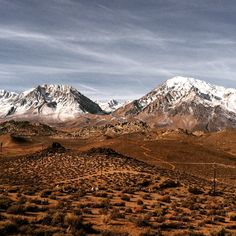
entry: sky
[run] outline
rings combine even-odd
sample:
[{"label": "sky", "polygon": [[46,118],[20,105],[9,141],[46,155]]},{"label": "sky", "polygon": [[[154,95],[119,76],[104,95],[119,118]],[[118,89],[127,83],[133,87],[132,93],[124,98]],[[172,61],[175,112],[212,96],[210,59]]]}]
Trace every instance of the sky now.
[{"label": "sky", "polygon": [[178,75],[191,77],[227,87],[236,87],[236,0],[230,0],[39,0],[0,0],[0,88],[18,92],[43,84],[65,84],[72,85],[84,94],[92,99],[100,100],[111,99],[136,99],[148,92],[164,81]]}]

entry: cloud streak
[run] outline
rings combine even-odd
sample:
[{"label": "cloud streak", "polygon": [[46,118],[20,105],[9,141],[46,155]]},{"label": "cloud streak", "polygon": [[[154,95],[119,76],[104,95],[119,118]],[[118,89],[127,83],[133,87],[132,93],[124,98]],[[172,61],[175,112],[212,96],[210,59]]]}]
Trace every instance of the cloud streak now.
[{"label": "cloud streak", "polygon": [[31,87],[41,83],[68,83],[77,88],[86,95],[91,95],[93,99],[119,97],[136,98],[154,88],[162,81],[176,75],[191,76],[228,87],[236,87],[235,69],[236,45],[234,28],[236,5],[232,0],[225,4],[221,1],[206,1],[182,0],[178,1],[170,0],[148,0],[144,2],[140,0],[119,1],[95,0],[88,1],[82,0],[74,1],[50,0],[34,1],[0,0],[0,87],[12,90],[18,90]]}]

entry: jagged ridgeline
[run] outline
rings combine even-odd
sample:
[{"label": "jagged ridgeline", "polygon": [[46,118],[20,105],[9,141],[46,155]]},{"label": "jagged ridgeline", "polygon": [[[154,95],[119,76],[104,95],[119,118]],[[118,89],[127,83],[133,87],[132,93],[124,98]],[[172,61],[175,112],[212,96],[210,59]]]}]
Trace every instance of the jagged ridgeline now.
[{"label": "jagged ridgeline", "polygon": [[223,87],[212,85],[203,81],[191,78],[179,77],[174,77],[159,86],[146,95],[139,99],[134,101],[119,109],[114,113],[118,116],[130,117],[140,119],[155,127],[168,127],[190,129],[196,129],[194,130],[202,129],[208,131],[215,131],[226,127],[235,128],[236,126],[236,89],[228,89]]},{"label": "jagged ridgeline", "polygon": [[192,130],[216,131],[225,128],[236,128],[236,89],[231,89],[213,85],[200,80],[178,76],[166,81],[150,92],[141,98],[130,102],[120,103],[114,100],[104,103],[100,102],[96,103],[91,100],[72,87],[65,85],[43,85],[19,94],[8,92],[4,90],[0,92],[0,120],[11,119],[40,119],[47,123],[50,121],[57,122],[73,120],[79,123],[78,118],[86,118],[80,121],[86,123],[93,120],[95,125],[100,121],[106,124],[112,121],[121,121],[140,120],[147,123],[150,127],[167,128],[179,128]]},{"label": "jagged ridgeline", "polygon": [[49,119],[51,118],[63,120],[74,118],[79,115],[87,113],[96,114],[102,114],[104,113],[100,107],[94,102],[82,94],[74,88],[70,86],[64,85],[47,85],[45,84],[19,94],[8,92],[4,90],[0,92],[0,96],[1,110],[0,114],[1,118],[16,117],[32,117],[36,116],[45,117]]}]

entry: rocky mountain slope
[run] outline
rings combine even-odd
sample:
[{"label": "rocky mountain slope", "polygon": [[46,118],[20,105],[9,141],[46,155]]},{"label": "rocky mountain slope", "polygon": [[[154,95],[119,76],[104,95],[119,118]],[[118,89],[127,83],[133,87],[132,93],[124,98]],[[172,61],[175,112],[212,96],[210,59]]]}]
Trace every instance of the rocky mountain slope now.
[{"label": "rocky mountain slope", "polygon": [[118,109],[124,105],[126,104],[126,102],[118,101],[114,99],[113,99],[109,101],[96,101],[97,104],[101,107],[103,111],[107,113],[111,113]]},{"label": "rocky mountain slope", "polygon": [[53,119],[66,120],[75,118],[79,115],[87,113],[96,114],[103,114],[102,109],[95,103],[72,87],[65,85],[43,85],[24,92],[19,94],[8,92],[4,90],[0,92],[0,104],[1,108],[0,113],[0,118],[14,118],[21,117],[21,118],[28,117],[43,117],[47,119]]},{"label": "rocky mountain slope", "polygon": [[209,131],[215,131],[227,127],[236,128],[236,89],[228,89],[223,87],[212,85],[203,81],[191,78],[182,77],[178,76],[168,80],[146,95],[139,99],[134,101],[119,109],[114,113],[118,116],[122,116],[128,118],[135,118],[143,120],[149,123],[153,126],[160,127],[173,127],[191,129],[203,129]]}]

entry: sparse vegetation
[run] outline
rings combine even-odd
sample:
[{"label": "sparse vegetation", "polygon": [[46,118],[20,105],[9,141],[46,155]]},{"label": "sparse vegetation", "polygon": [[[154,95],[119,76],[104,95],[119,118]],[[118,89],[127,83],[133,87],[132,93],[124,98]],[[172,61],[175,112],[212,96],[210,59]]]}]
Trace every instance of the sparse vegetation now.
[{"label": "sparse vegetation", "polygon": [[[147,236],[160,235],[180,236],[225,235],[234,235],[236,228],[234,224],[236,220],[235,209],[235,188],[218,182],[217,189],[222,194],[215,196],[211,195],[212,184],[210,180],[187,174],[186,168],[182,172],[170,162],[159,160],[157,167],[131,157],[109,148],[94,148],[87,152],[80,152],[76,150],[64,148],[68,143],[64,140],[63,146],[41,148],[34,152],[19,156],[3,156],[0,165],[0,235],[84,235],[95,234],[107,236],[112,235],[118,236],[133,235]],[[151,142],[141,142],[137,139],[140,145],[146,148],[145,153],[155,158],[156,153],[151,150]],[[90,140],[82,140],[75,139],[76,147],[83,142],[89,146]],[[28,127],[28,123],[22,123],[18,129],[24,129]],[[139,147],[134,148],[129,153],[137,151],[137,157],[140,152]],[[58,143],[58,140],[53,140],[49,143]],[[116,138],[112,137],[112,143]],[[172,160],[173,156],[167,156]]]}]

